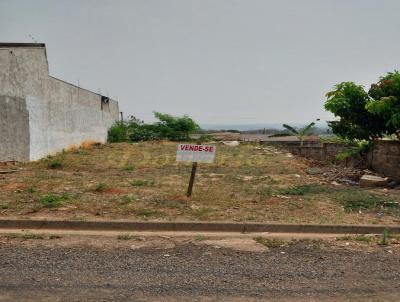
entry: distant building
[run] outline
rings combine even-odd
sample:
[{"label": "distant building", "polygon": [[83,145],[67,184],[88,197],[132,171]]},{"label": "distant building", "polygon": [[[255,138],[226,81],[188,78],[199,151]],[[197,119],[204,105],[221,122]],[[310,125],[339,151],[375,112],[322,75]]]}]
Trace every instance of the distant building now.
[{"label": "distant building", "polygon": [[0,43],[0,161],[26,161],[39,159],[47,155],[55,153],[71,146],[77,146],[86,141],[94,141],[104,143],[107,137],[107,130],[119,117],[119,110],[117,102],[101,95],[60,80],[49,75],[48,63],[45,44],[31,43]]}]

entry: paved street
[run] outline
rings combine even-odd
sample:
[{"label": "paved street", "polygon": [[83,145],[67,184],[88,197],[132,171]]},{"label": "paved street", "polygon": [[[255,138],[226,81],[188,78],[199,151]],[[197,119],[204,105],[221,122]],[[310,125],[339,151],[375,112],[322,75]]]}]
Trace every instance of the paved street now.
[{"label": "paved street", "polygon": [[240,251],[212,245],[203,245],[188,241],[177,244],[167,244],[146,246],[135,249],[136,240],[123,245],[94,246],[54,244],[57,240],[40,242],[7,240],[0,243],[0,301],[183,301],[294,301],[398,301],[400,297],[400,254],[398,250],[390,251],[380,248],[353,249],[327,245],[317,245],[306,242],[299,242],[289,246],[256,252]]}]

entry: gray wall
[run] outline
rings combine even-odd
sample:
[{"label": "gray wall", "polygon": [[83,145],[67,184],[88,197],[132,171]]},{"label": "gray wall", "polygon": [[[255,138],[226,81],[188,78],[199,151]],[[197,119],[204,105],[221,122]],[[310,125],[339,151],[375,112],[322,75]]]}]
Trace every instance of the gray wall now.
[{"label": "gray wall", "polygon": [[20,161],[29,158],[29,130],[28,113],[25,100],[20,98],[14,98],[6,96],[0,96],[0,158],[3,161]]},{"label": "gray wall", "polygon": [[119,118],[119,112],[118,103],[112,100],[107,105],[101,106],[101,95],[91,92],[50,76],[48,70],[46,51],[45,47],[5,47],[0,45],[0,87],[1,107],[0,121],[2,128],[0,132],[0,141],[5,143],[0,144],[0,162],[11,159],[20,161],[37,160],[47,155],[56,153],[68,147],[77,146],[86,141],[106,142],[108,128]]},{"label": "gray wall", "polygon": [[[350,158],[343,162],[346,166],[350,166],[362,168],[368,168],[384,176],[400,181],[400,141],[393,141],[379,140],[374,142],[366,156],[361,158]],[[339,162],[335,159],[337,154],[349,148],[341,144],[325,143],[318,147],[304,146],[305,147],[293,146],[283,146],[293,153],[293,154],[320,161]]]},{"label": "gray wall", "polygon": [[373,146],[368,155],[368,163],[370,168],[377,172],[386,176],[394,179],[400,182],[400,141],[376,141]]}]

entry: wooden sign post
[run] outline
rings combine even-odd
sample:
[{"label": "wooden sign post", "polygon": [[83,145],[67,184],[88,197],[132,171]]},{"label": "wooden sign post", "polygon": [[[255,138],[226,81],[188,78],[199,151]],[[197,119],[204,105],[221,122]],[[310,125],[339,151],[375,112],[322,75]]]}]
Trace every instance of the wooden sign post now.
[{"label": "wooden sign post", "polygon": [[208,163],[212,163],[214,161],[216,152],[216,146],[206,145],[183,144],[179,144],[177,149],[176,160],[179,161],[192,161],[192,168],[187,193],[187,197],[190,197],[192,194],[198,162]]},{"label": "wooden sign post", "polygon": [[191,175],[190,177],[189,184],[187,192],[187,197],[190,197],[192,193],[193,186],[195,178],[195,176],[197,168],[197,162],[193,162],[192,165]]}]

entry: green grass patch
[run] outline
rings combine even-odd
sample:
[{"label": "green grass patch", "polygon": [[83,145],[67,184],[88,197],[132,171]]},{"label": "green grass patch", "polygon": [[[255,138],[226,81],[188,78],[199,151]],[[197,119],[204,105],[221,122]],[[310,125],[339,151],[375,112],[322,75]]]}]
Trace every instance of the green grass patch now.
[{"label": "green grass patch", "polygon": [[39,202],[43,205],[42,206],[49,208],[54,208],[60,206],[66,201],[70,198],[69,195],[65,194],[60,195],[52,194],[48,194],[40,198]]},{"label": "green grass patch", "polygon": [[345,191],[337,191],[334,197],[344,208],[347,212],[362,210],[394,209],[399,208],[399,204],[393,200],[389,198],[362,191],[352,190],[347,190]]}]

